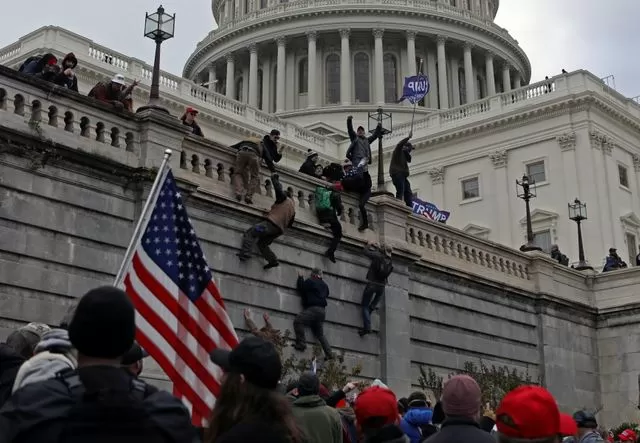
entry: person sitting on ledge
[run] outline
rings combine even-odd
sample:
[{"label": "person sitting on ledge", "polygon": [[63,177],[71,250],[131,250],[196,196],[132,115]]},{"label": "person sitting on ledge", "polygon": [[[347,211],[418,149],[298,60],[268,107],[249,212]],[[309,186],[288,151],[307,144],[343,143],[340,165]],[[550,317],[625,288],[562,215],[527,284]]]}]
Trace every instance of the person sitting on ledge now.
[{"label": "person sitting on ledge", "polygon": [[301,166],[299,170],[301,173],[318,178],[320,177],[317,173],[316,167],[320,166],[321,169],[320,174],[322,174],[322,166],[318,165],[319,157],[318,153],[310,149],[309,148],[306,159]]},{"label": "person sitting on ledge", "polygon": [[265,150],[269,152],[269,157],[274,163],[278,163],[282,158],[282,151],[284,148],[282,145],[278,146],[281,134],[279,130],[275,129],[272,129],[269,134],[265,135],[263,138],[263,143]]},{"label": "person sitting on ledge", "polygon": [[562,265],[567,266],[569,265],[569,258],[564,254],[560,251],[558,245],[553,244],[551,248],[550,254],[552,259],[556,260],[556,261]]},{"label": "person sitting on ledge", "polygon": [[26,75],[28,75],[48,81],[53,81],[60,72],[60,68],[57,64],[58,60],[52,53],[48,53],[41,56],[36,56],[30,57],[20,66],[19,71]]},{"label": "person sitting on ledge", "polygon": [[62,61],[61,70],[55,78],[53,82],[70,90],[78,93],[78,85],[77,78],[74,71],[78,63],[76,56],[72,53],[68,53]]},{"label": "person sitting on ledge", "polygon": [[605,266],[604,264],[603,272],[607,272],[619,269],[627,268],[627,264],[621,259],[617,253],[617,248],[609,248],[609,256],[607,256]]},{"label": "person sitting on ledge", "polygon": [[126,98],[132,93],[133,88],[139,84],[136,80],[130,86],[125,88],[125,77],[121,74],[116,74],[109,83],[101,82],[97,83],[91,90],[88,95],[88,96],[105,103],[111,104],[118,110],[126,110],[132,113],[132,102],[130,98]]},{"label": "person sitting on ledge", "polygon": [[199,111],[191,107],[187,107],[185,112],[181,118],[183,125],[190,127],[192,134],[197,136],[204,137],[203,132],[201,128],[195,120],[196,117]]}]

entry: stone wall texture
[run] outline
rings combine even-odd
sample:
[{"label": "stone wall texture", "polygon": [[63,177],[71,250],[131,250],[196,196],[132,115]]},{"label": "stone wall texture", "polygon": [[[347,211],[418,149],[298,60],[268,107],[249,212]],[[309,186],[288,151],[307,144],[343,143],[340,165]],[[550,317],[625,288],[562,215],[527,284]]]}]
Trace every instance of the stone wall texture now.
[{"label": "stone wall texture", "polygon": [[[258,221],[272,201],[267,175],[254,206],[235,203],[228,180],[233,154],[225,147],[185,135],[182,128],[168,117],[152,113],[125,117],[100,108],[90,109],[89,103],[62,92],[52,98],[37,85],[5,75],[0,80],[0,133],[0,339],[25,322],[36,321],[57,325],[76,298],[95,286],[113,283],[150,185],[148,169],[157,165],[165,148],[173,148],[172,166],[184,194],[191,218],[233,322],[240,334],[246,333],[242,313],[248,307],[260,326],[260,314],[268,311],[277,329],[291,329],[294,316],[302,309],[294,287],[297,275],[320,266],[331,291],[325,328],[329,342],[339,351],[344,351],[347,365],[361,364],[363,379],[383,378],[399,395],[407,395],[417,383],[420,365],[428,365],[444,377],[469,361],[508,366],[528,373],[550,389],[566,412],[585,407],[601,410],[602,423],[613,425],[635,416],[640,368],[640,324],[632,296],[640,287],[640,274],[635,268],[599,277],[560,267],[543,255],[520,253],[412,215],[392,197],[375,197],[369,206],[373,230],[358,234],[356,204],[352,196],[345,196],[344,237],[334,265],[323,257],[330,234],[316,223],[309,197],[318,182],[282,169],[281,180],[294,191],[298,204],[297,224],[272,246],[283,265],[265,272],[259,257],[241,265],[236,258],[243,231]],[[394,244],[395,266],[382,307],[374,317],[372,335],[359,337],[360,303],[368,262],[360,251],[368,239]],[[100,118],[106,128],[126,127],[136,135],[126,144],[99,140],[99,124],[92,127],[90,137],[82,133],[81,117],[92,111],[92,125]],[[35,120],[34,99],[46,110],[51,103],[73,115],[65,125],[52,125],[50,120]],[[171,388],[162,371],[150,360],[144,373],[162,387]],[[27,105],[22,113],[16,111],[16,94],[22,95]],[[611,295],[616,289],[625,294],[623,306]]]}]

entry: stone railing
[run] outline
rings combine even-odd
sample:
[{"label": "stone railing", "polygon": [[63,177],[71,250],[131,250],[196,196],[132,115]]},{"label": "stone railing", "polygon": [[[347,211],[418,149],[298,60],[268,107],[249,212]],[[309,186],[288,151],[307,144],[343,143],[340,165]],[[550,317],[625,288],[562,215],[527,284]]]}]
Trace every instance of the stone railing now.
[{"label": "stone railing", "polygon": [[[59,93],[71,99],[66,99],[53,95],[47,89],[48,83],[35,80],[25,80],[20,74],[14,74],[14,79],[7,76],[0,77],[0,111],[2,115],[0,119],[3,125],[18,130],[22,129],[53,142],[64,144],[71,137],[76,137],[81,145],[90,147],[96,151],[107,149],[132,153],[139,152],[138,126],[132,114],[108,112],[108,106],[56,87]],[[0,74],[7,69],[0,66]]]},{"label": "stone railing", "polygon": [[20,54],[21,49],[21,45],[19,41],[15,43],[0,50],[0,62],[10,59]]}]

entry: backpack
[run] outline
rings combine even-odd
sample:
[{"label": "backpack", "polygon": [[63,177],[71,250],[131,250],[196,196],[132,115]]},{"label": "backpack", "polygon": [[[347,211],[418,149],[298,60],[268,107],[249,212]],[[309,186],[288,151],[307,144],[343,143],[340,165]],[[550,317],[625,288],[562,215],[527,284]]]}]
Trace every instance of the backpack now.
[{"label": "backpack", "polygon": [[315,204],[316,210],[326,210],[332,208],[331,201],[331,191],[324,187],[317,187],[315,193]]},{"label": "backpack", "polygon": [[25,72],[25,68],[32,64],[35,65],[43,57],[41,56],[32,56],[28,58],[20,65],[20,66],[18,70],[20,72]]},{"label": "backpack", "polygon": [[70,443],[91,441],[97,443],[115,441],[122,443],[149,441],[165,441],[162,430],[153,421],[143,405],[144,400],[153,393],[145,382],[132,377],[129,392],[103,390],[96,392],[87,392],[77,372],[72,370],[59,373],[55,377],[66,385],[75,404],[69,411],[66,422],[60,435],[58,442]]},{"label": "backpack", "polygon": [[375,261],[374,266],[374,270],[375,274],[378,278],[382,280],[386,280],[393,270],[392,260],[386,256],[382,258]]}]

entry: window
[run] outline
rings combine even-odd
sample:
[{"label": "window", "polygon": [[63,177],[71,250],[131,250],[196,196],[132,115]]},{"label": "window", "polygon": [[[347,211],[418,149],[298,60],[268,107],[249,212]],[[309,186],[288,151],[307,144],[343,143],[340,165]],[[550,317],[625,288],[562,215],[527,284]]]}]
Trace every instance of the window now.
[{"label": "window", "polygon": [[486,95],[486,85],[482,78],[482,77],[483,76],[477,75],[476,79],[476,83],[477,99],[481,99],[485,97]]},{"label": "window", "polygon": [[622,187],[628,188],[629,186],[628,172],[627,167],[626,167],[622,165],[618,165],[619,178],[619,182]]},{"label": "window", "polygon": [[243,78],[241,76],[236,82],[236,100],[242,102],[243,100],[243,86],[244,86],[243,82]]},{"label": "window", "polygon": [[462,181],[462,188],[463,200],[467,200],[476,198],[480,197],[479,182],[478,176],[473,178],[466,179]]},{"label": "window", "polygon": [[397,88],[397,64],[395,56],[391,54],[385,54],[383,59],[384,79],[384,87],[385,103],[396,103],[398,99]]},{"label": "window", "polygon": [[250,12],[251,8],[251,1],[249,0],[244,0],[244,12],[245,14]]},{"label": "window", "polygon": [[330,54],[326,59],[325,65],[327,82],[326,87],[326,104],[338,104],[340,101],[340,56],[337,54]]},{"label": "window", "polygon": [[466,89],[465,72],[464,68],[459,68],[458,71],[458,85],[460,97],[460,103],[463,104],[463,105],[467,103],[466,93]]},{"label": "window", "polygon": [[366,103],[370,102],[370,80],[369,76],[370,72],[369,67],[369,56],[364,53],[360,52],[354,55],[354,73],[355,95],[355,99],[356,103]]},{"label": "window", "polygon": [[267,0],[260,0],[260,9],[265,9],[267,6]]},{"label": "window", "polygon": [[637,262],[636,261],[637,250],[636,247],[637,243],[636,242],[636,236],[630,233],[626,233],[626,241],[628,250],[629,258],[628,264],[633,265]]},{"label": "window", "polygon": [[526,174],[531,178],[533,182],[537,184],[546,182],[545,161],[537,161],[526,165]]},{"label": "window", "polygon": [[539,247],[546,253],[550,253],[552,244],[551,243],[551,234],[550,230],[547,230],[534,233],[533,244]]},{"label": "window", "polygon": [[308,93],[308,61],[305,57],[304,59],[300,60],[298,64],[298,88],[300,94],[304,94]]},{"label": "window", "polygon": [[[416,57],[416,65],[418,73],[420,73],[424,74],[427,70],[424,62],[420,57]],[[418,104],[418,106],[425,107],[425,102],[426,96],[425,94],[425,98],[421,99]]]},{"label": "window", "polygon": [[264,77],[263,70],[259,68],[257,78],[258,76],[258,109],[264,110],[263,107],[263,75]]}]

